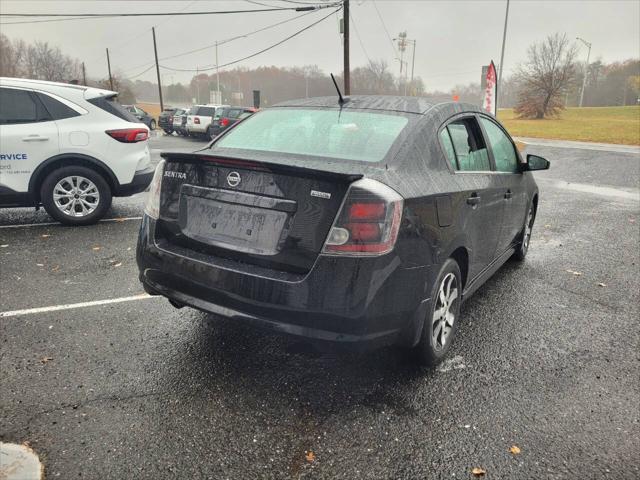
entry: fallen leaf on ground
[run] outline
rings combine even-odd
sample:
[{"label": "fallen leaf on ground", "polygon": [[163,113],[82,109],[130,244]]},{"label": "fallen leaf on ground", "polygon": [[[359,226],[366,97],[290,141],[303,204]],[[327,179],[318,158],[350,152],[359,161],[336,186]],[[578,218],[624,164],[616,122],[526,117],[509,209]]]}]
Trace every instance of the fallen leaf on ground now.
[{"label": "fallen leaf on ground", "polygon": [[22,442],[22,445],[28,448],[31,448],[31,442],[26,440]]},{"label": "fallen leaf on ground", "polygon": [[54,359],[51,357],[44,357],[39,361],[43,364],[45,364]]},{"label": "fallen leaf on ground", "polygon": [[114,267],[119,267],[123,264],[121,262],[118,262],[111,265]]},{"label": "fallen leaf on ground", "polygon": [[607,285],[607,284],[600,282],[599,281],[598,286],[602,287],[606,287]]},{"label": "fallen leaf on ground", "polygon": [[92,248],[92,250],[97,251],[98,251],[102,248],[100,246],[96,246]]},{"label": "fallen leaf on ground", "polygon": [[305,455],[306,460],[311,463],[312,462],[314,462],[316,458],[314,453],[312,451],[308,451]]},{"label": "fallen leaf on ground", "polygon": [[516,455],[521,453],[521,449],[518,446],[514,445],[511,448],[510,446],[509,452],[515,455]]},{"label": "fallen leaf on ground", "polygon": [[581,276],[582,274],[581,272],[575,271],[568,269],[565,271],[572,274],[575,276]]},{"label": "fallen leaf on ground", "polygon": [[486,470],[483,469],[479,467],[474,467],[471,472],[474,476],[479,477],[483,476],[486,474]]},{"label": "fallen leaf on ground", "polygon": [[50,234],[43,234],[42,233],[41,238],[47,238],[51,236]]},{"label": "fallen leaf on ground", "polygon": [[58,271],[60,268],[60,266],[59,265],[55,265],[57,266],[53,267],[51,271],[54,272]]}]

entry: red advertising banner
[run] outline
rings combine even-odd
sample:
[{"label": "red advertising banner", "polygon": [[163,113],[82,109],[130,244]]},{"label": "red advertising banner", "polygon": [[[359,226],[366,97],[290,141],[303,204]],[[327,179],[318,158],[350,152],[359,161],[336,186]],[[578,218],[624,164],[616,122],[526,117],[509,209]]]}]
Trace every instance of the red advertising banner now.
[{"label": "red advertising banner", "polygon": [[493,61],[491,61],[486,74],[483,102],[483,109],[489,113],[495,116],[497,112],[496,113],[497,91],[497,78],[495,66]]}]

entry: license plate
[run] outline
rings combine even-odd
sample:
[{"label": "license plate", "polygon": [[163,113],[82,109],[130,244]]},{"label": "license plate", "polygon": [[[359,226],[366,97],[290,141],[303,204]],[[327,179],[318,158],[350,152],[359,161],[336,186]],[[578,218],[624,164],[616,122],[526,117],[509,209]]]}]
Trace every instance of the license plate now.
[{"label": "license plate", "polygon": [[235,250],[264,255],[276,255],[279,251],[282,234],[288,219],[288,214],[285,212],[222,202],[188,195],[181,195],[179,221],[183,234],[195,240],[206,244]]}]

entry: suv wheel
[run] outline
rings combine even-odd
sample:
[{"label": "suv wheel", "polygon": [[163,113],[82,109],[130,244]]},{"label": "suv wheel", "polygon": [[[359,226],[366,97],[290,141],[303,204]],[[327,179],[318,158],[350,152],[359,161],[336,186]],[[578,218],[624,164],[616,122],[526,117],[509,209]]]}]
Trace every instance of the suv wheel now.
[{"label": "suv wheel", "polygon": [[210,125],[207,129],[205,136],[206,139],[208,140],[212,140],[213,138],[213,132],[211,127]]},{"label": "suv wheel", "polygon": [[152,131],[156,129],[156,121],[152,119],[149,126],[150,130],[152,130]]},{"label": "suv wheel", "polygon": [[96,222],[103,217],[111,204],[112,198],[109,186],[102,176],[93,170],[82,166],[70,166],[55,170],[46,177],[41,187],[41,201],[48,214],[63,224],[74,225],[88,225]]},{"label": "suv wheel", "polygon": [[431,292],[431,305],[426,316],[420,340],[415,350],[419,363],[428,366],[435,366],[443,360],[450,348],[456,332],[460,313],[462,287],[460,270],[457,262],[448,258],[442,267]]}]

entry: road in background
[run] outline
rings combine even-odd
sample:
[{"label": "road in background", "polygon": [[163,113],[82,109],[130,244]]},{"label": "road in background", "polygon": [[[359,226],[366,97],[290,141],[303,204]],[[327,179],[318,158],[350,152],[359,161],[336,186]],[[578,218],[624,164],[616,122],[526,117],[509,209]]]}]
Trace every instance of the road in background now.
[{"label": "road in background", "polygon": [[[548,157],[553,168],[536,174],[542,195],[528,259],[522,266],[508,263],[465,304],[458,336],[447,361],[433,372],[415,367],[403,351],[391,348],[365,354],[319,354],[296,339],[272,335],[189,309],[176,310],[164,299],[154,298],[1,318],[0,440],[18,443],[28,440],[44,461],[48,478],[469,478],[472,467],[485,468],[488,478],[593,478],[634,479],[640,477],[639,358],[640,344],[638,327],[640,282],[638,272],[640,154],[532,145],[527,151]],[[138,220],[111,221],[80,229],[51,225],[24,227],[19,225],[51,221],[42,211],[0,210],[0,228],[0,312],[97,300],[129,298],[142,292],[134,260]],[[111,218],[141,216],[144,194],[115,200]],[[151,141],[155,162],[160,148],[196,150],[204,142],[160,136]],[[520,447],[519,455],[508,452],[513,445]]]}]

